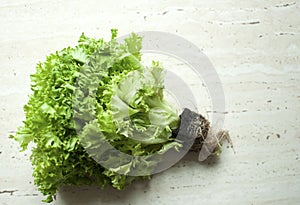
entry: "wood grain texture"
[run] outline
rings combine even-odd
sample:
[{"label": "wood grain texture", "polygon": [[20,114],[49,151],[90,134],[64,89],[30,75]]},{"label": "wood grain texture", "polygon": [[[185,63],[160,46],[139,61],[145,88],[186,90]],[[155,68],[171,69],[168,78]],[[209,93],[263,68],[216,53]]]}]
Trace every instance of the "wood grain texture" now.
[{"label": "wood grain texture", "polygon": [[[63,188],[59,191],[57,199],[53,204],[64,205],[75,204],[129,204],[134,205],[145,204],[246,204],[250,205],[285,204],[293,205],[300,204],[300,83],[300,0],[251,0],[239,1],[235,0],[189,1],[170,0],[162,1],[133,1],[63,0],[48,1],[44,0],[0,0],[0,84],[0,201],[0,205],[40,204],[43,197],[34,186],[29,158],[30,152],[19,153],[19,144],[7,138],[24,120],[23,106],[27,101],[30,90],[30,74],[34,73],[36,63],[45,59],[46,55],[67,46],[75,45],[78,38],[83,31],[89,36],[109,38],[111,28],[118,28],[121,35],[136,31],[154,30],[171,32],[179,35],[194,43],[208,56],[216,69],[223,84],[226,100],[226,117],[225,126],[230,132],[236,153],[224,146],[223,153],[220,159],[209,164],[196,162],[197,156],[193,154],[188,155],[184,160],[165,172],[155,175],[150,182],[138,182],[122,191],[117,191],[111,188],[101,191],[97,187]],[[201,84],[191,84],[195,91]],[[208,115],[211,110],[207,110],[203,115]],[[201,109],[201,100],[197,106]]]}]

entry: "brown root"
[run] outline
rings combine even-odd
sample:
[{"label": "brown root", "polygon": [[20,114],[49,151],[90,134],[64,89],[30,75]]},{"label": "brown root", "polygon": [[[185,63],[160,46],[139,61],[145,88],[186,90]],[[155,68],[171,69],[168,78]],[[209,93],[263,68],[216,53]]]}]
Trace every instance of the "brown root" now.
[{"label": "brown root", "polygon": [[192,145],[189,150],[190,151],[199,153],[199,157],[198,160],[201,161],[207,160],[206,159],[211,156],[218,155],[221,153],[221,147],[224,140],[227,140],[232,147],[232,142],[229,135],[228,131],[220,130],[222,131],[217,131],[212,128],[208,120],[200,114],[193,112],[188,109],[184,109],[184,110],[181,116],[181,120],[186,122],[181,122],[181,126],[179,130],[187,129],[184,127],[188,127],[191,132],[183,132],[189,137],[193,136],[194,141]]},{"label": "brown root", "polygon": [[207,159],[209,157],[214,155],[218,155],[221,153],[221,149],[223,141],[226,140],[231,144],[232,144],[228,131],[221,130],[216,133],[210,127],[210,129],[206,138],[203,143],[201,148],[199,152],[199,156],[198,159],[199,161],[203,161]]}]

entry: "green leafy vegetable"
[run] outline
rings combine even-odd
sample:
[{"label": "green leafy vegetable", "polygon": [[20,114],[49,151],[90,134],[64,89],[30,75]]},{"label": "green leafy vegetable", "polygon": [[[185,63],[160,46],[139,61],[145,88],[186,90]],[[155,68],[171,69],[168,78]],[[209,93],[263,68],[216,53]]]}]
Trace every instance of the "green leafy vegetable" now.
[{"label": "green leafy vegetable", "polygon": [[[139,177],[126,174],[131,172],[141,158],[135,158],[136,161],[125,158],[116,163],[115,150],[133,156],[144,156],[139,168],[145,171],[145,175],[149,175],[149,169],[157,164],[162,159],[152,154],[161,155],[171,149],[177,149],[182,145],[172,137],[172,131],[178,127],[179,123],[178,113],[164,100],[163,91],[164,70],[159,63],[155,62],[149,67],[141,66],[141,53],[140,53],[142,38],[133,33],[122,45],[116,42],[117,31],[112,29],[112,37],[109,42],[99,39],[88,38],[83,34],[79,37],[78,45],[73,48],[69,47],[49,55],[43,63],[39,63],[36,68],[36,73],[31,76],[33,94],[24,108],[26,115],[24,126],[19,128],[15,136],[10,136],[20,143],[22,150],[25,150],[30,142],[34,143],[31,158],[33,169],[34,182],[42,193],[47,196],[46,202],[51,202],[58,188],[65,185],[88,185],[95,184],[100,186],[111,185],[117,189],[121,189]],[[104,163],[111,168],[100,166],[99,161]],[[108,146],[107,141],[114,149]],[[94,155],[86,150],[93,151]]]}]

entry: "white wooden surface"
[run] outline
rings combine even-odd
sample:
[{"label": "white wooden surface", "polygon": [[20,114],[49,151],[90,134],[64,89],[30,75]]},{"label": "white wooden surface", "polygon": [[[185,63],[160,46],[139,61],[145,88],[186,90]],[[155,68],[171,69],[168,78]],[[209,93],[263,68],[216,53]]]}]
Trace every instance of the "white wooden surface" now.
[{"label": "white wooden surface", "polygon": [[121,35],[134,31],[155,30],[176,33],[194,43],[208,56],[214,65],[222,81],[225,91],[227,112],[225,126],[230,132],[235,148],[236,154],[225,146],[224,151],[219,161],[209,165],[197,163],[195,155],[191,155],[174,167],[156,176],[148,183],[139,182],[120,192],[109,188],[101,192],[96,187],[66,188],[60,191],[54,204],[62,205],[77,204],[129,204],[133,205],[146,204],[265,204],[300,204],[300,83],[300,0],[218,0],[206,1],[198,0],[182,1],[178,0],[160,1],[134,1],[62,0],[47,1],[43,0],[0,0],[0,115],[0,205],[40,204],[43,197],[37,190],[33,183],[31,167],[29,160],[29,152],[19,153],[18,144],[8,138],[9,133],[14,133],[25,117],[22,108],[30,91],[29,75],[35,72],[35,63],[43,60],[47,54],[76,43],[77,39],[82,32],[95,37],[108,37],[110,28],[118,28]]}]

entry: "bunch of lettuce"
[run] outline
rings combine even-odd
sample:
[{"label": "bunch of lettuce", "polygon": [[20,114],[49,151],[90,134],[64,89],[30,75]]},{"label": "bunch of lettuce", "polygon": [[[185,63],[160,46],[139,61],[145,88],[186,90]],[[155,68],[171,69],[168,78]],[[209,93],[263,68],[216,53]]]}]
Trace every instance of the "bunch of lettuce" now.
[{"label": "bunch of lettuce", "polygon": [[[133,34],[120,44],[116,40],[117,30],[112,30],[111,40],[107,42],[102,39],[89,38],[82,34],[76,47],[69,47],[49,55],[44,62],[37,64],[36,73],[31,76],[32,83],[31,88],[33,92],[24,108],[26,119],[23,126],[19,128],[15,136],[10,136],[20,143],[22,150],[27,149],[29,143],[33,142],[31,158],[33,169],[34,182],[42,193],[47,196],[46,202],[51,202],[58,188],[67,185],[88,185],[95,184],[101,186],[110,185],[120,190],[140,176],[128,175],[137,163],[126,158],[116,162],[115,152],[107,147],[107,143],[120,152],[132,156],[149,156],[145,158],[140,169],[145,169],[145,175],[150,175],[147,166],[151,169],[162,159],[150,155],[155,153],[162,154],[171,149],[176,149],[182,145],[173,138],[172,131],[178,128],[180,120],[178,114],[165,100],[163,94],[164,71],[160,64],[155,61],[149,68],[141,65],[141,52],[142,38]],[[110,167],[102,166],[100,162]]]}]

